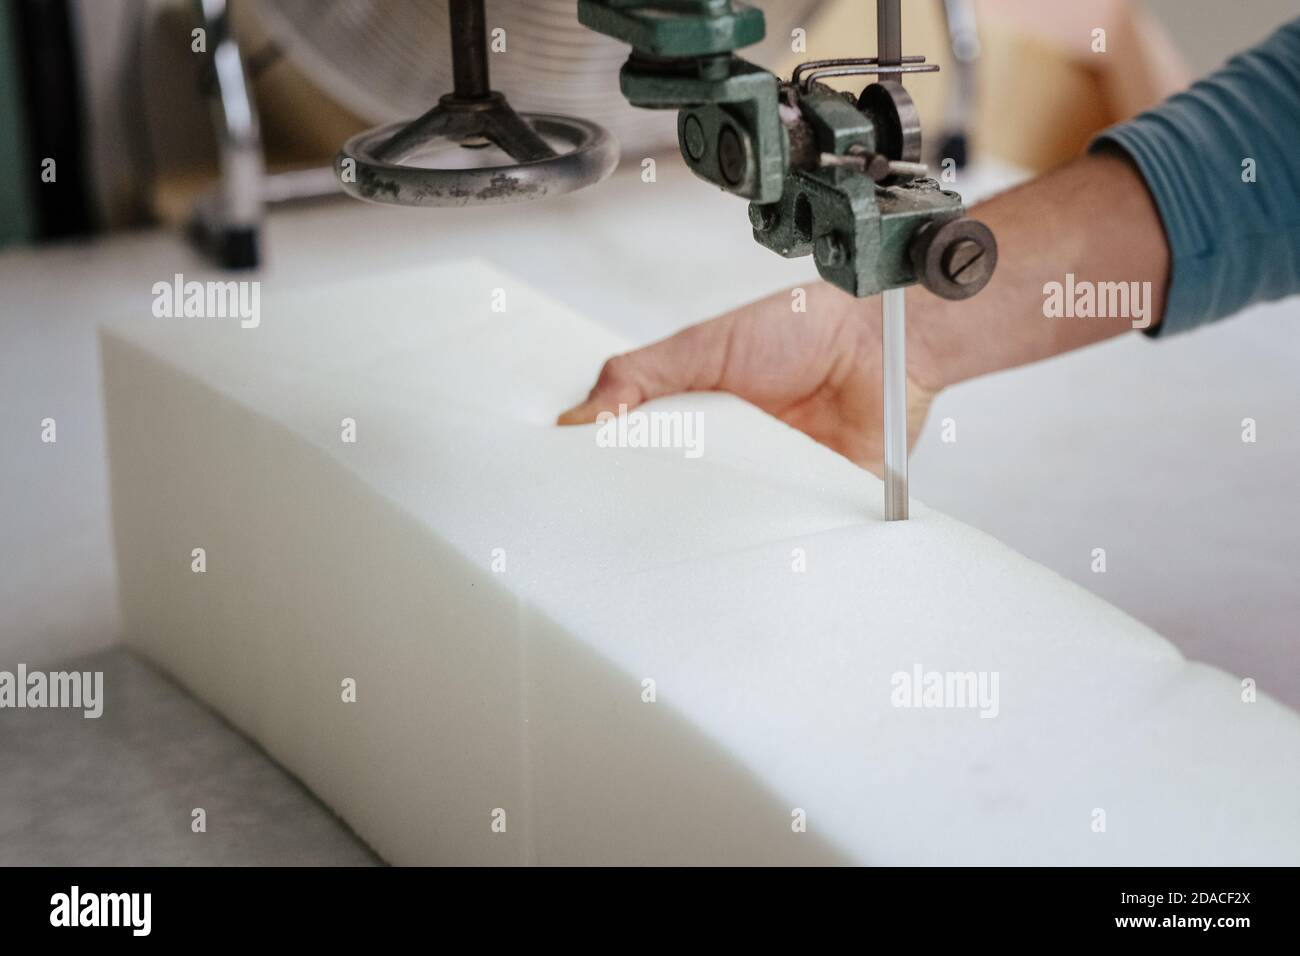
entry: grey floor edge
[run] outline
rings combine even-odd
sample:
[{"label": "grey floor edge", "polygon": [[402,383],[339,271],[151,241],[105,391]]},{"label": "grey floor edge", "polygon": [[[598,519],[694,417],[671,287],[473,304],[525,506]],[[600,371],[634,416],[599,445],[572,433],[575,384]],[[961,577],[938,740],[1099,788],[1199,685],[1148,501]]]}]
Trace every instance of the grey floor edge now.
[{"label": "grey floor edge", "polygon": [[[147,661],[121,646],[51,664],[45,671],[102,671],[104,708],[100,718],[86,718],[80,710],[4,708],[0,716],[0,865],[74,866],[201,865],[381,865],[382,861],[334,814],[254,743]],[[205,811],[206,832],[194,832],[195,809]],[[4,662],[0,667],[13,671],[17,664]]]}]

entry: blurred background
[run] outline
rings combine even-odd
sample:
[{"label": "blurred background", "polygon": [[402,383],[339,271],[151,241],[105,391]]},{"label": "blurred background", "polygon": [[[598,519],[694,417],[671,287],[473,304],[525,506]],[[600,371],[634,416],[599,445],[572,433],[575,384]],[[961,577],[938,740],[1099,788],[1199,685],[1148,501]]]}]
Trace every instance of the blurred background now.
[{"label": "blurred background", "polygon": [[[445,40],[446,4],[437,0],[234,0],[218,3],[193,0],[0,0],[0,172],[0,244],[164,223],[188,224],[204,189],[213,185],[220,164],[221,134],[209,108],[218,91],[209,57],[192,50],[192,30],[228,18],[253,85],[249,99],[260,121],[260,145],[270,174],[323,167],[346,136],[368,126],[423,112],[450,83]],[[1215,0],[1062,0],[961,0],[946,6],[969,9],[978,27],[979,48],[972,75],[958,67],[943,0],[906,0],[905,42],[944,67],[940,75],[911,83],[932,147],[941,148],[949,132],[967,133],[974,151],[1038,172],[1076,154],[1094,131],[1151,105],[1295,13],[1292,0],[1255,0],[1233,5],[1230,18]],[[490,1],[489,20],[505,28],[511,48],[493,61],[494,83],[524,110],[572,112],[594,119],[616,132],[626,152],[638,158],[675,146],[672,116],[633,110],[618,93],[616,74],[625,56],[623,45],[578,27],[568,0]],[[874,35],[874,12],[859,0],[768,0],[768,40],[744,55],[784,75],[801,59],[859,54]],[[330,191],[327,178],[283,177],[266,191],[272,201]],[[50,155],[59,157],[59,190],[41,189],[39,180],[15,173]],[[1099,56],[1090,48],[1091,30],[1106,28],[1111,52]],[[800,28],[810,40],[806,53],[792,52],[792,32]]]}]

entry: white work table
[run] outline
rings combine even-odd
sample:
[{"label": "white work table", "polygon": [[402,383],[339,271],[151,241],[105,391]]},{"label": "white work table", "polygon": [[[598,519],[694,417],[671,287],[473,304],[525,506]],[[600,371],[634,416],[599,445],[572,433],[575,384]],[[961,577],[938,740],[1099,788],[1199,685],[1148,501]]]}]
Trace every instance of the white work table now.
[{"label": "white work table", "polygon": [[[1187,655],[1255,679],[1262,691],[1300,708],[1295,642],[1300,616],[1300,502],[1300,403],[1296,383],[1300,352],[1295,299],[1187,336],[1152,343],[1134,335],[1050,362],[959,386],[939,398],[912,461],[912,494],[1088,588],[1166,636]],[[0,255],[0,419],[6,449],[0,461],[0,559],[6,569],[0,593],[0,667],[45,666],[117,643],[118,631],[95,326],[105,318],[148,317],[154,282],[216,276],[178,235],[152,232]],[[590,190],[541,204],[474,210],[397,210],[342,201],[271,212],[264,240],[266,267],[254,277],[278,290],[438,259],[482,257],[635,341],[647,341],[768,292],[816,277],[810,259],[784,261],[751,242],[744,203],[700,183],[670,158],[659,162],[658,182],[643,183],[635,167]],[[19,745],[15,724],[0,725],[0,759],[23,759],[32,770],[0,786],[0,845],[15,838],[12,862],[38,862],[40,843],[20,839],[34,826],[65,863],[81,827],[58,827],[41,817],[61,754],[73,752],[84,767],[108,760],[108,748],[65,722],[26,722],[24,734],[44,735],[47,746]],[[321,859],[365,859],[340,833],[334,857],[326,810],[303,811],[300,790],[268,769],[256,785],[268,792],[285,787],[280,820],[301,816]],[[104,805],[126,793],[92,774],[59,804],[64,815],[135,821],[142,840],[151,832],[142,815]],[[222,743],[191,748],[212,761],[249,759],[219,721],[197,708],[184,733]],[[250,833],[214,858],[243,862],[284,860],[295,838],[287,831],[275,850],[260,850]],[[126,685],[141,697],[177,693],[158,676],[144,670]],[[151,859],[163,862],[214,859],[184,841]],[[58,444],[40,444],[40,421],[58,420]],[[1258,442],[1242,443],[1240,422],[1248,416],[1258,422]],[[957,442],[941,443],[938,426],[947,417],[957,422]],[[1092,573],[1092,550],[1106,548],[1107,573]],[[132,727],[119,722],[118,750],[129,749]],[[136,715],[152,713],[147,700],[135,700]],[[983,183],[1007,181],[1006,174],[988,173]],[[248,794],[226,795],[235,809]],[[978,194],[979,181],[957,186]]]}]

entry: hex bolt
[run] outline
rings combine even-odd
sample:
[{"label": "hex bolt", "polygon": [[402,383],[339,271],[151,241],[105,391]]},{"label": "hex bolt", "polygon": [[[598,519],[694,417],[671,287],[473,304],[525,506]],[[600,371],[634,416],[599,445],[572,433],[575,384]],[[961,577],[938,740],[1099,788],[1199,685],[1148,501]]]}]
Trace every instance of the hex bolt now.
[{"label": "hex bolt", "polygon": [[697,162],[703,157],[705,149],[705,138],[702,126],[696,115],[690,114],[685,118],[683,128],[683,140],[689,158],[693,161]]},{"label": "hex bolt", "polygon": [[724,126],[719,134],[718,145],[718,156],[720,172],[729,185],[738,185],[744,177],[745,169],[745,151],[735,130],[730,126]]}]

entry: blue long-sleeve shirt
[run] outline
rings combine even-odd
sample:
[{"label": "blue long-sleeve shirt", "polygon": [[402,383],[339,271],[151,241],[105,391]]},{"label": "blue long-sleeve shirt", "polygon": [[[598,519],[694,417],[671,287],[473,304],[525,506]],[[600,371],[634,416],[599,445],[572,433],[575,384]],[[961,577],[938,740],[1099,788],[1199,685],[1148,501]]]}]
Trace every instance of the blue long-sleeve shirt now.
[{"label": "blue long-sleeve shirt", "polygon": [[1119,148],[1131,157],[1145,180],[1161,216],[1171,253],[1171,276],[1164,319],[1149,334],[1173,334],[1232,314],[1251,304],[1300,292],[1300,21],[1289,22],[1260,44],[1234,57],[1222,69],[1151,110],[1100,134],[1091,149]]}]

